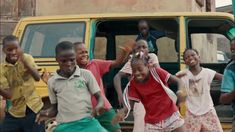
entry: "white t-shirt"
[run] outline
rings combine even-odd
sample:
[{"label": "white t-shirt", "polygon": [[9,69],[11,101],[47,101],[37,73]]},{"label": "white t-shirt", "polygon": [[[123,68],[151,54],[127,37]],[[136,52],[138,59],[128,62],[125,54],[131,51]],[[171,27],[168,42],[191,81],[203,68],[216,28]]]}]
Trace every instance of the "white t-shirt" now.
[{"label": "white t-shirt", "polygon": [[[131,75],[132,74],[132,70],[131,66],[130,62],[131,64],[131,57],[122,68],[120,71]],[[158,64],[159,63],[158,58],[156,55],[157,54],[151,53],[148,54],[149,58],[149,62],[148,60],[149,64]]]},{"label": "white t-shirt", "polygon": [[210,93],[210,86],[216,73],[216,72],[210,69],[206,68],[202,68],[201,72],[199,74],[195,75],[194,75],[188,70],[186,71],[186,75],[181,78],[185,85],[186,91],[187,92],[186,105],[188,110],[195,115],[202,115],[208,112],[212,109],[214,108],[214,106]]}]

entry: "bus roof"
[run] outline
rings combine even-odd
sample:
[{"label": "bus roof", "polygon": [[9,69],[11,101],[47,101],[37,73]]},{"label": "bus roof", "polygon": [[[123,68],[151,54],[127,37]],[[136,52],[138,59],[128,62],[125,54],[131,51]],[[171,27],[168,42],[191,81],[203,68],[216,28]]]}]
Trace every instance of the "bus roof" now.
[{"label": "bus roof", "polygon": [[140,19],[144,17],[152,18],[159,17],[166,17],[164,18],[173,17],[177,17],[181,16],[190,17],[213,17],[228,18],[232,20],[234,20],[234,18],[232,14],[219,12],[160,12],[154,13],[150,12],[152,13],[113,13],[95,14],[89,14],[71,15],[61,15],[47,16],[43,16],[27,17],[20,20],[23,21],[35,21],[46,20],[50,20],[69,19],[79,19],[77,18],[86,19],[92,19],[107,18],[111,18],[115,19],[122,18],[140,18]]}]

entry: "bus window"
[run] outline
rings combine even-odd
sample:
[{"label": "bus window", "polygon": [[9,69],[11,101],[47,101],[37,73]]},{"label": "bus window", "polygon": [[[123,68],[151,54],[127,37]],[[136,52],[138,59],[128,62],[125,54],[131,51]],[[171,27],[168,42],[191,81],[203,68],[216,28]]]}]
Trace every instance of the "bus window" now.
[{"label": "bus window", "polygon": [[34,56],[35,57],[51,57],[55,56],[55,52],[54,51],[57,44],[62,41],[68,41],[75,42],[79,41],[82,42],[84,41],[85,33],[85,22],[78,22],[74,23],[60,23],[54,24],[56,23],[48,24],[50,23],[44,24],[32,24],[27,26],[23,36],[24,36],[21,42],[22,47],[25,52],[30,54]]},{"label": "bus window", "polygon": [[177,53],[175,45],[176,41],[173,39],[166,37],[164,37],[157,40],[157,45],[159,50],[158,52],[158,56],[159,62],[178,62],[178,53]]},{"label": "bus window", "polygon": [[123,46],[123,44],[124,44],[129,40],[135,40],[137,36],[138,35],[117,35],[115,36],[116,50],[116,58],[120,52],[121,49],[118,47]]},{"label": "bus window", "polygon": [[95,38],[94,53],[94,58],[97,59],[104,59],[105,61],[106,57],[106,53],[107,45],[107,41],[106,37],[97,37]]},{"label": "bus window", "polygon": [[[197,49],[200,55],[201,64],[202,63],[226,63],[229,61],[230,55],[230,44],[229,46],[230,41],[224,36],[219,34],[203,33],[199,33],[195,34],[196,33],[192,34],[191,33],[191,38],[192,48]],[[211,52],[208,52],[209,51]]]}]

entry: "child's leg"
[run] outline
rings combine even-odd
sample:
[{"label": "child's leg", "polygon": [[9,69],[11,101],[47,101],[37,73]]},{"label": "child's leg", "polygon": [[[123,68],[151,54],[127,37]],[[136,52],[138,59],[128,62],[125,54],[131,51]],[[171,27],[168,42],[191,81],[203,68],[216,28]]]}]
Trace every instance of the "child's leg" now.
[{"label": "child's leg", "polygon": [[26,117],[22,118],[22,125],[24,132],[44,132],[45,130],[44,124],[43,123],[39,124],[38,125],[35,121],[36,117],[36,113],[34,113],[31,109],[27,108],[26,111]]},{"label": "child's leg", "polygon": [[221,125],[218,117],[216,113],[215,109],[212,109],[211,111],[202,116],[203,121],[202,126],[202,132],[212,131],[215,132],[222,132],[223,130],[222,131],[222,127]]},{"label": "child's leg", "polygon": [[119,124],[116,124],[114,125],[111,123],[113,118],[117,115],[116,114],[113,108],[110,109],[104,113],[96,117],[95,117],[104,128],[110,132],[121,132],[121,128]]},{"label": "child's leg", "polygon": [[142,103],[140,101],[139,103],[135,103],[134,106],[133,112],[134,120],[134,125],[133,132],[143,132],[145,128],[145,124],[144,120],[145,114],[145,109]]},{"label": "child's leg", "polygon": [[174,132],[187,132],[184,125],[180,127],[175,129],[176,130],[171,131]]},{"label": "child's leg", "polygon": [[202,125],[201,120],[202,122],[201,116],[196,116],[192,114],[192,113],[187,110],[186,112],[185,121],[185,126],[184,124],[186,131],[191,132],[200,132]]},{"label": "child's leg", "polygon": [[164,120],[163,130],[164,129],[166,131],[181,132],[185,132],[184,122],[185,124],[185,122],[182,118],[179,112],[176,112],[172,114],[168,119]]}]

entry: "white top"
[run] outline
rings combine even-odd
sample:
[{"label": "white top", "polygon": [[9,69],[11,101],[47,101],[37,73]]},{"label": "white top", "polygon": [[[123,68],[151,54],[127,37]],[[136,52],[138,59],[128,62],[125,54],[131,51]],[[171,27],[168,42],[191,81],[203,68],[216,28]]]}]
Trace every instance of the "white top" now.
[{"label": "white top", "polygon": [[210,93],[210,86],[216,73],[216,72],[207,68],[202,68],[201,72],[199,74],[195,75],[194,75],[188,70],[186,70],[186,75],[181,78],[185,85],[186,91],[187,92],[186,105],[188,110],[195,115],[202,115],[208,112],[212,109],[214,108],[214,106]]}]

